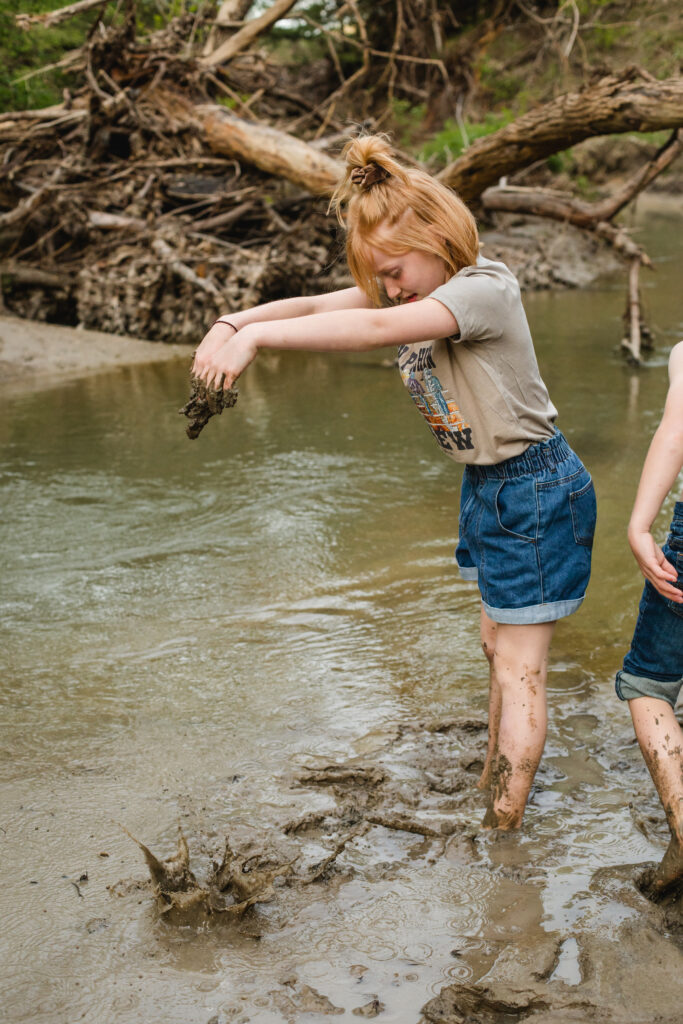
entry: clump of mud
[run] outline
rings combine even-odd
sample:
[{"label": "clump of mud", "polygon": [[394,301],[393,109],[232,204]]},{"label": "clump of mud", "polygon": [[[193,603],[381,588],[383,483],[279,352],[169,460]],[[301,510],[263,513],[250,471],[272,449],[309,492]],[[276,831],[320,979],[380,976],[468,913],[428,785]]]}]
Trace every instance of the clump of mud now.
[{"label": "clump of mud", "polygon": [[186,430],[187,436],[191,439],[197,438],[212,416],[221,414],[223,410],[233,407],[237,400],[239,392],[233,388],[207,388],[203,380],[192,375],[191,380],[191,393],[188,402],[179,410],[179,414],[186,416],[189,420]]}]

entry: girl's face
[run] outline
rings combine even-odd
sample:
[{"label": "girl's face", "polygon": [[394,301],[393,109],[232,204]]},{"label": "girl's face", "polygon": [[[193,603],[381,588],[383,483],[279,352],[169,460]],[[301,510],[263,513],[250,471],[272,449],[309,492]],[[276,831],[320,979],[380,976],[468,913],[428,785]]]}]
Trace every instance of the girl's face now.
[{"label": "girl's face", "polygon": [[400,303],[412,302],[427,297],[433,290],[446,282],[452,275],[452,271],[439,256],[418,250],[411,250],[399,255],[392,255],[377,247],[369,246],[369,253],[375,274],[383,285],[389,298]]}]

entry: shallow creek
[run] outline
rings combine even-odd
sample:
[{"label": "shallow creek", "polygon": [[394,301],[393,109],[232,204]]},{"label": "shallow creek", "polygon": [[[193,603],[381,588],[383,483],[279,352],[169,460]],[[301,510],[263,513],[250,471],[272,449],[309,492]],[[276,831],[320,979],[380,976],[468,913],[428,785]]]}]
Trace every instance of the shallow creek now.
[{"label": "shallow creek", "polygon": [[[499,838],[479,832],[484,800],[472,787],[483,745],[487,674],[478,639],[478,601],[454,568],[460,471],[439,452],[382,353],[363,356],[262,355],[240,384],[240,401],[190,442],[176,410],[187,398],[186,366],[182,363],[120,370],[30,394],[5,396],[0,412],[2,515],[0,845],[3,866],[0,1018],[8,1021],[221,1024],[377,1016],[380,1021],[461,1020],[465,1004],[474,1020],[681,1020],[681,928],[635,890],[633,865],[660,859],[667,843],[664,820],[632,734],[627,708],[613,696],[613,676],[628,645],[641,585],[624,534],[640,468],[665,395],[667,351],[683,334],[680,294],[681,220],[650,214],[642,236],[657,259],[657,274],[644,276],[645,305],[656,332],[657,352],[639,372],[627,367],[618,351],[625,294],[623,274],[580,292],[529,294],[526,303],[543,375],[560,413],[559,424],[595,476],[600,509],[593,582],[582,610],[559,625],[551,653],[548,744],[521,835]],[[238,921],[172,922],[159,914],[140,852],[118,823],[164,858],[174,852],[180,823],[200,881],[230,841],[255,849],[286,833],[312,863],[332,849],[323,828],[289,828],[308,814],[373,803],[376,822],[345,846],[328,872],[307,885],[276,878],[272,897]],[[362,769],[344,788],[305,780],[304,770],[349,762]],[[468,993],[465,1003],[431,1002],[453,984]],[[399,814],[427,825],[427,835],[394,828]],[[432,837],[445,821],[456,827],[450,836]]]}]

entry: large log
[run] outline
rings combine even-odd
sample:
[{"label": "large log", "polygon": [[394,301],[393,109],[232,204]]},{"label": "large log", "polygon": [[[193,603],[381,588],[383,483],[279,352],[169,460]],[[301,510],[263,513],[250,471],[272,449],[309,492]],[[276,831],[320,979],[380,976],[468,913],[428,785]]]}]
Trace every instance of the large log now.
[{"label": "large log", "polygon": [[315,194],[329,194],[344,171],[343,164],[305,142],[286,133],[259,123],[251,123],[239,118],[217,105],[209,104],[195,108],[195,113],[209,147],[214,153],[228,155],[245,161],[268,173],[288,180]]},{"label": "large log", "polygon": [[475,141],[465,153],[445,168],[439,175],[440,180],[452,187],[466,200],[472,200],[504,177],[556,152],[569,148],[588,137],[632,131],[641,132],[683,127],[683,76],[659,81],[635,69],[629,69],[621,74],[605,76],[583,91],[566,94],[520,117],[495,133]]}]

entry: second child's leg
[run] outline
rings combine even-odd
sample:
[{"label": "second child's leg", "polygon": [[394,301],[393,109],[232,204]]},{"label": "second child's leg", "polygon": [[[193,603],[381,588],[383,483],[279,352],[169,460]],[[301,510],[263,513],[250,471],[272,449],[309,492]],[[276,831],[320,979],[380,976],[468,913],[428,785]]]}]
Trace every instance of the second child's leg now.
[{"label": "second child's leg", "polygon": [[525,625],[497,624],[492,673],[500,693],[500,714],[497,739],[490,766],[490,798],[483,824],[485,828],[514,829],[520,827],[529,793],[544,747],[547,726],[546,685],[548,654],[555,623],[551,622]]},{"label": "second child's leg", "polygon": [[683,732],[668,701],[647,697],[640,697],[629,700],[629,706],[636,734],[641,750],[663,806],[671,834],[671,841],[662,861],[651,877],[647,879],[647,887],[654,896],[676,883],[683,881]]}]

